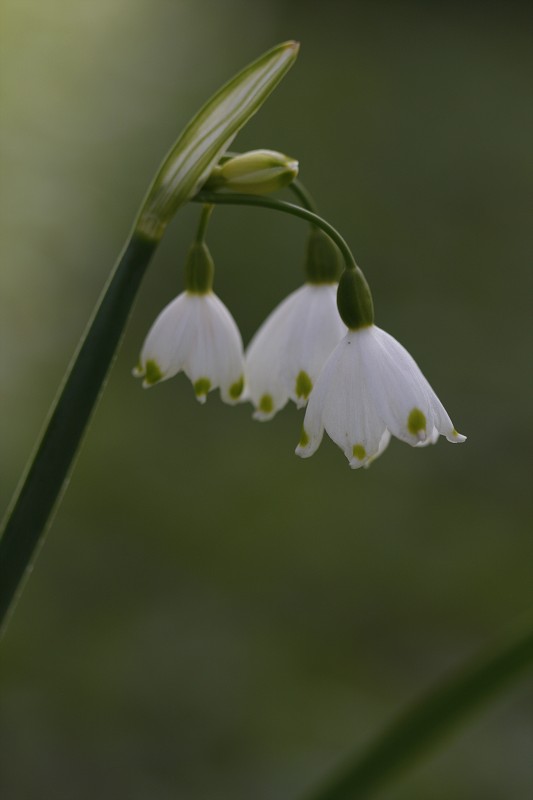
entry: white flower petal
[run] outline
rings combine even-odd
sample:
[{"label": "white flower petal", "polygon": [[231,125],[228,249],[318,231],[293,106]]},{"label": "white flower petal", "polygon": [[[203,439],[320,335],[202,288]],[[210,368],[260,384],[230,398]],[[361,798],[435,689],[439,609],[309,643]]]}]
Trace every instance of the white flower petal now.
[{"label": "white flower petal", "polygon": [[234,404],[240,400],[240,396],[244,387],[244,362],[242,338],[234,319],[226,307],[217,296],[213,294],[208,297],[213,315],[213,333],[212,352],[215,358],[214,373],[215,380],[220,389],[222,399],[227,403]]},{"label": "white flower petal", "polygon": [[305,405],[325,360],[346,331],[336,308],[336,284],[305,284],[286,298],[269,316],[254,336],[246,352],[246,376],[250,398],[256,407],[255,418],[268,419],[284,406],[289,398],[301,406]]},{"label": "white flower petal", "polygon": [[286,404],[289,396],[283,385],[280,373],[280,359],[286,345],[286,319],[291,315],[291,299],[294,295],[289,295],[269,316],[253,337],[245,353],[245,371],[249,397],[256,408],[254,418],[261,420],[269,419]]},{"label": "white flower petal", "polygon": [[379,414],[392,434],[413,446],[426,441],[435,426],[434,413],[430,398],[431,390],[414,360],[405,349],[388,334],[374,325],[363,333],[368,337],[364,347],[365,367],[365,375],[369,391],[373,398]]},{"label": "white flower petal", "polygon": [[316,382],[324,363],[334,348],[346,333],[346,328],[339,315],[336,303],[336,284],[307,284],[303,286],[291,318],[291,325],[281,368],[282,378],[289,391],[290,398],[300,407],[306,405],[309,396],[299,386],[298,378],[302,373],[309,378],[311,389]]},{"label": "white flower petal", "polygon": [[318,446],[315,431],[322,425],[330,437],[344,452],[351,466],[355,468],[365,465],[377,456],[386,428],[365,391],[365,386],[359,379],[361,368],[361,354],[357,339],[353,332],[348,332],[324,365],[310,399],[304,422],[304,431],[309,435],[310,445],[305,451],[296,451],[300,455],[310,455]]},{"label": "white flower petal", "polygon": [[178,373],[182,367],[183,359],[182,339],[187,327],[189,319],[189,309],[186,300],[186,293],[182,293],[164,308],[154,322],[149,332],[142,349],[138,367],[135,374],[139,377],[144,377],[150,362],[158,367],[161,374],[160,380],[168,379]]},{"label": "white flower petal", "polygon": [[[398,415],[399,431],[391,430],[395,435],[411,444],[417,445],[433,443],[438,440],[438,435],[444,435],[450,442],[462,442],[467,439],[456,431],[449,416],[429,383],[412,357],[394,337],[373,325],[374,336],[381,342],[382,346],[389,356],[389,364],[396,364],[396,373],[401,373],[401,377],[397,376],[400,382],[404,379],[403,389],[405,398],[412,397],[406,388],[405,379],[410,382],[413,392],[418,392],[418,402],[414,401],[411,409],[407,408],[410,400],[404,399],[402,411]],[[416,435],[405,426],[405,412],[408,420],[413,407],[421,410],[426,418],[426,428],[424,436]],[[403,412],[404,420],[400,419]]]},{"label": "white flower petal", "polygon": [[330,387],[335,378],[338,363],[343,353],[339,345],[329,357],[321,372],[309,399],[304,420],[300,442],[295,451],[298,456],[305,458],[311,456],[319,446],[322,439],[324,430],[323,411],[328,399]]},{"label": "white flower petal", "polygon": [[385,429],[381,437],[379,444],[378,449],[375,455],[371,456],[364,465],[367,469],[371,464],[372,462],[382,454],[387,447],[391,439],[391,435],[387,428]]}]

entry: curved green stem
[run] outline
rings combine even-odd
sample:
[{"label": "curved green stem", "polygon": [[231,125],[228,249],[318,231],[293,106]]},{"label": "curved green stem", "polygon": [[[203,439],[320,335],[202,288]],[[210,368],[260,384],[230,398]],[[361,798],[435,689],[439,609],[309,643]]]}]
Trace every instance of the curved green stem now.
[{"label": "curved green stem", "polygon": [[107,373],[116,351],[142,278],[158,243],[134,234],[127,243],[105,288],[64,380],[58,396],[50,412],[45,430],[7,513],[0,542],[0,624],[6,617],[21,589],[23,580],[30,568],[37,548],[41,542],[47,524],[69,476],[70,469],[86,427],[103,387]]},{"label": "curved green stem", "polygon": [[192,202],[198,202],[219,205],[239,205],[261,207],[272,209],[301,218],[323,230],[334,242],[342,253],[347,269],[359,269],[347,243],[338,231],[329,223],[317,214],[307,209],[291,203],[264,196],[233,194],[220,194],[213,192],[202,191],[192,198]]},{"label": "curved green stem", "polygon": [[205,204],[202,211],[197,231],[196,238],[196,242],[200,244],[204,241],[208,225],[214,206],[211,204]]},{"label": "curved green stem", "polygon": [[292,191],[306,209],[316,214],[318,213],[317,207],[311,195],[302,182],[298,179],[293,179],[288,188]]},{"label": "curved green stem", "polygon": [[528,667],[533,666],[533,631],[529,625],[527,630],[521,632],[481,659],[477,659],[451,676],[433,691],[409,709],[376,739],[363,754],[350,763],[322,789],[308,795],[306,800],[362,800],[369,797],[420,756],[468,715],[513,681]]}]

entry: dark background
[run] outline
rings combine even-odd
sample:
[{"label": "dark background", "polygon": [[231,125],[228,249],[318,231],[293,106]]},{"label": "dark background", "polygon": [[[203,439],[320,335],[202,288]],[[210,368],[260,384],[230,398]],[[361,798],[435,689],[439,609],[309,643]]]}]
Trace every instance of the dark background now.
[{"label": "dark background", "polygon": [[[526,614],[532,602],[533,536],[528,528],[531,384],[528,366],[531,294],[533,133],[531,18],[524,3],[305,2],[184,0],[4,0],[2,14],[2,443],[1,494],[6,507],[64,371],[156,167],[188,119],[222,82],[275,43],[294,37],[303,43],[298,63],[234,144],[240,149],[271,147],[295,156],[322,212],[348,239],[373,288],[377,320],[412,352],[468,442],[416,450],[395,441],[369,471],[350,471],[343,454],[328,439],[308,462],[293,456],[303,416],[290,406],[268,425],[251,421],[251,406],[228,407],[213,393],[201,408],[183,375],[145,393],[129,375],[145,335],[158,310],[182,289],[181,267],[199,215],[197,206],[182,209],[168,232],[143,286],[125,340],[66,493],[3,643],[1,718],[4,798],[285,800],[297,796],[374,735],[415,697]],[[502,697],[457,737],[378,796],[384,800],[471,798],[529,800],[533,783],[531,683],[525,681]],[[232,311],[247,342],[271,308],[301,283],[305,225],[267,210],[220,208],[212,218],[209,242],[217,267],[216,290]]]}]

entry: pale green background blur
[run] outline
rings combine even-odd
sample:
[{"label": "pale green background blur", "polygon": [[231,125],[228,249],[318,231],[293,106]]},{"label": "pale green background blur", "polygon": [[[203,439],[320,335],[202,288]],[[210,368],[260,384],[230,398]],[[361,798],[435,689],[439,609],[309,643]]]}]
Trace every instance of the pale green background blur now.
[{"label": "pale green background blur", "polygon": [[[60,380],[156,167],[187,120],[219,85],[264,50],[291,37],[303,42],[299,60],[272,98],[236,140],[236,148],[274,147],[300,159],[301,173],[324,213],[347,237],[372,286],[378,321],[414,354],[468,442],[416,451],[396,441],[370,470],[353,472],[330,440],[307,462],[293,456],[303,415],[288,407],[269,425],[252,422],[250,407],[224,407],[214,393],[201,408],[183,375],[145,393],[129,374],[154,315],[182,288],[180,268],[197,220],[198,207],[184,208],[169,230],[144,283],[121,350],[66,493],[3,644],[1,717],[3,798],[14,800],[51,798],[153,800],[292,800],[369,739],[412,699],[527,613],[533,601],[533,536],[528,529],[531,384],[527,374],[531,299],[533,132],[531,20],[525,4],[170,0],[3,0],[1,21],[2,379],[2,506],[6,507]],[[530,799],[533,783],[533,692],[527,680],[503,696],[460,735],[378,797],[394,800]],[[268,211],[222,208],[213,217],[209,241],[217,266],[217,291],[238,320],[245,342],[276,303],[300,284],[306,225]]]}]

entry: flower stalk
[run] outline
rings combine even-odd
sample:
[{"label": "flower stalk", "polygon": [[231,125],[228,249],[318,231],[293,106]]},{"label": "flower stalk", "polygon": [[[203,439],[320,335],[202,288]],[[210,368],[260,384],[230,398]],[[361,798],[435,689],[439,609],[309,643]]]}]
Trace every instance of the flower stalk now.
[{"label": "flower stalk", "polygon": [[[104,291],[51,410],[45,430],[7,513],[0,542],[0,626],[6,618],[29,570],[37,548],[66,482],[85,429],[100,394],[124,329],[143,275],[158,244],[174,214],[203,184],[237,133],[259,109],[297,59],[299,43],[289,41],[272,48],[242,70],[213,95],[188,124],[159,168],[143,202],[129,238]],[[207,224],[207,211],[202,219]]]},{"label": "flower stalk", "polygon": [[203,190],[191,199],[192,202],[207,203],[218,205],[239,205],[261,207],[279,211],[300,218],[321,229],[330,237],[340,250],[347,269],[359,269],[349,246],[340,233],[328,222],[316,213],[308,209],[295,204],[269,197],[238,194],[222,194]]},{"label": "flower stalk", "polygon": [[52,408],[42,437],[23,477],[18,491],[8,512],[0,544],[0,620],[5,618],[22,585],[42,536],[57,504],[86,427],[97,402],[132,308],[137,291],[158,243],[134,234],[127,243],[106,286]]}]

